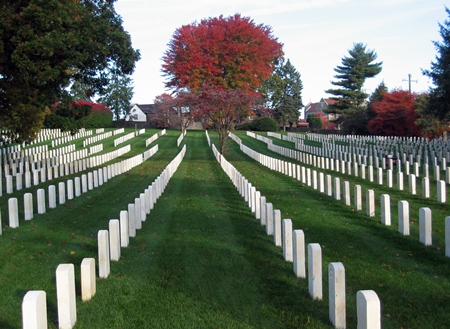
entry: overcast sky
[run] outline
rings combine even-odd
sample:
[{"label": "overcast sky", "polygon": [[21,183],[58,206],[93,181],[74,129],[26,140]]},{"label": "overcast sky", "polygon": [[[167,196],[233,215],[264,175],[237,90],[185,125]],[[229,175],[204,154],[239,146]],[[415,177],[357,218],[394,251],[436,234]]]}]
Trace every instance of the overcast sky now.
[{"label": "overcast sky", "polygon": [[300,74],[303,85],[302,99],[304,104],[329,97],[324,91],[332,86],[329,81],[334,80],[334,69],[348,53],[355,43],[361,42],[378,54],[378,61],[383,61],[383,70],[377,77],[366,80],[364,88],[369,95],[383,80],[389,89],[408,89],[408,74],[411,74],[411,89],[415,92],[427,91],[431,83],[428,78],[422,75],[421,69],[429,69],[437,54],[432,41],[442,41],[438,25],[448,18],[445,9],[445,2],[441,0],[232,0],[221,1],[201,0],[166,0],[162,1],[144,0],[118,0],[115,5],[117,13],[122,16],[124,29],[130,33],[134,47],[140,50],[141,58],[132,77],[134,81],[134,92],[133,103],[149,104],[154,102],[155,97],[167,91],[164,87],[164,79],[161,73],[162,57],[175,30],[180,27],[208,17],[229,16],[237,13],[253,19],[256,24],[264,24],[272,27],[274,36],[282,43],[286,59],[290,60]]}]

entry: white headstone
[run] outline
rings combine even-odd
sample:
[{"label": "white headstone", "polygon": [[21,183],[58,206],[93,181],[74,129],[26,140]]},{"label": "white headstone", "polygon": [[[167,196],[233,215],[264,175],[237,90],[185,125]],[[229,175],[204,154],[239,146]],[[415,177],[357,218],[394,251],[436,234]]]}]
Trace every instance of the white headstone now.
[{"label": "white headstone", "polygon": [[109,232],[110,254],[110,260],[113,261],[119,261],[121,253],[120,231],[120,224],[119,220],[115,219],[113,219],[109,221]]},{"label": "white headstone", "polygon": [[277,209],[273,211],[273,228],[274,242],[275,246],[282,246],[282,242],[281,215],[281,211]]},{"label": "white headstone", "polygon": [[30,220],[32,219],[34,214],[33,211],[33,198],[32,193],[25,193],[24,196],[24,219],[26,220]]},{"label": "white headstone", "polygon": [[121,247],[125,248],[128,247],[129,243],[129,228],[128,217],[128,213],[129,212],[121,210],[123,211],[120,211],[120,237]]},{"label": "white headstone", "polygon": [[108,230],[99,230],[98,233],[98,255],[99,277],[102,278],[106,278],[109,276],[110,270],[110,262],[109,239],[109,234]]},{"label": "white headstone", "polygon": [[293,230],[293,266],[294,272],[297,277],[304,278],[306,277],[305,256],[305,241],[304,234],[303,230]]},{"label": "white headstone", "polygon": [[65,202],[66,195],[65,190],[65,183],[63,182],[59,182],[58,184],[59,200],[59,204],[64,204]]},{"label": "white headstone", "polygon": [[18,207],[18,199],[16,198],[10,198],[9,200],[8,198],[8,202],[9,222],[9,227],[11,228],[15,228],[19,227]]},{"label": "white headstone", "polygon": [[446,183],[444,180],[441,180],[437,181],[437,201],[443,203],[447,202],[446,201]]},{"label": "white headstone", "polygon": [[403,235],[408,235],[410,234],[409,215],[409,205],[408,201],[403,200],[398,202],[398,228],[399,232]]},{"label": "white headstone", "polygon": [[380,199],[381,201],[381,223],[385,225],[390,226],[391,224],[391,213],[390,200],[390,196],[387,194],[382,194]]},{"label": "white headstone", "polygon": [[355,185],[354,188],[354,210],[362,210],[362,197],[361,186],[359,185]]},{"label": "white headstone", "polygon": [[38,189],[37,192],[37,210],[38,214],[44,214],[46,211],[46,205],[45,194],[45,190],[43,189]]},{"label": "white headstone", "polygon": [[420,242],[425,245],[431,245],[432,243],[432,213],[430,208],[426,207],[423,207],[419,209],[419,222],[420,238]]},{"label": "white headstone", "polygon": [[55,185],[49,185],[48,188],[49,204],[49,208],[56,208],[56,189]]},{"label": "white headstone", "polygon": [[81,292],[83,301],[87,301],[91,299],[95,295],[96,291],[96,286],[95,263],[95,258],[83,258],[81,265]]},{"label": "white headstone", "polygon": [[346,303],[345,280],[345,270],[344,265],[340,262],[333,263],[329,263],[328,269],[329,279],[329,315],[331,323],[333,324],[335,328],[346,328]]},{"label": "white headstone", "polygon": [[370,290],[362,290],[357,292],[357,329],[381,329],[381,310],[380,301],[377,295],[374,291]]},{"label": "white headstone", "polygon": [[260,199],[260,212],[261,210],[260,218],[260,222],[261,226],[267,225],[266,224],[266,198],[265,196],[261,196]]},{"label": "white headstone", "polygon": [[129,204],[128,205],[128,217],[129,231],[129,235],[130,237],[134,237],[136,236],[136,232],[135,211],[135,204],[133,203]]},{"label": "white headstone", "polygon": [[375,215],[375,194],[374,190],[370,189],[366,191],[366,215],[370,217],[374,217]]},{"label": "white headstone", "polygon": [[72,328],[75,324],[77,319],[76,308],[75,279],[74,268],[74,264],[60,264],[56,270],[56,287],[58,310],[58,318],[59,328],[64,329],[68,329]]},{"label": "white headstone", "polygon": [[290,219],[283,219],[282,222],[282,237],[283,255],[284,259],[289,262],[293,262],[293,255],[292,234],[292,220]]},{"label": "white headstone", "polygon": [[25,295],[22,302],[22,329],[48,329],[47,318],[47,310],[46,295],[45,291],[40,291],[37,290],[33,291],[28,291]]},{"label": "white headstone", "polygon": [[67,181],[67,198],[68,200],[72,200],[74,197],[74,190],[73,181],[74,180],[70,179],[68,180]]},{"label": "white headstone", "polygon": [[273,235],[273,207],[272,203],[266,203],[266,234],[269,235]]},{"label": "white headstone", "polygon": [[320,244],[316,243],[308,244],[308,283],[309,293],[312,298],[320,300],[322,299],[322,254]]}]

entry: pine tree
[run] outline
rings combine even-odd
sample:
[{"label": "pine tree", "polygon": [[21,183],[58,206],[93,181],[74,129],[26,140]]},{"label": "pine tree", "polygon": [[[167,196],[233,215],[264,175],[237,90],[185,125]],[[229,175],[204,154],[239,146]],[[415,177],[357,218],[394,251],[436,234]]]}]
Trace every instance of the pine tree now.
[{"label": "pine tree", "polygon": [[301,94],[303,87],[300,74],[298,72],[288,59],[285,65],[281,62],[276,68],[270,79],[268,79],[260,90],[263,94],[267,106],[273,109],[274,118],[284,127],[288,123],[292,124],[297,122],[299,117],[299,111],[303,104]]},{"label": "pine tree", "polygon": [[[429,114],[435,115],[438,120],[450,120],[450,19],[446,19],[443,24],[439,24],[440,30],[440,34],[442,38],[442,42],[434,41],[433,43],[435,46],[438,53],[436,57],[436,62],[431,62],[431,70],[423,70],[423,74],[431,78],[436,88],[430,88],[429,99],[429,106],[427,110]],[[450,18],[450,10],[446,6],[445,10]]]},{"label": "pine tree", "polygon": [[383,97],[383,94],[388,91],[388,90],[383,80],[378,86],[369,98],[368,104],[366,112],[367,118],[368,121],[373,118],[374,118],[376,114],[373,109],[372,107],[372,103],[381,101]]},{"label": "pine tree", "polygon": [[128,76],[124,75],[120,75],[116,73],[112,72],[110,82],[106,88],[102,96],[98,101],[106,105],[114,114],[115,120],[119,120],[123,119],[128,110],[132,98],[134,93],[132,84],[133,80]]},{"label": "pine tree", "polygon": [[330,98],[338,101],[329,107],[327,113],[335,114],[336,118],[339,117],[338,122],[342,122],[351,114],[364,109],[364,102],[369,95],[364,92],[362,88],[366,79],[374,77],[382,71],[382,62],[373,63],[377,58],[377,54],[372,50],[366,50],[366,46],[361,43],[356,43],[349,52],[350,57],[343,57],[341,66],[337,66],[334,70],[338,73],[334,77],[340,80],[330,82],[334,85],[340,87],[336,89],[329,89],[324,91],[335,96]]}]

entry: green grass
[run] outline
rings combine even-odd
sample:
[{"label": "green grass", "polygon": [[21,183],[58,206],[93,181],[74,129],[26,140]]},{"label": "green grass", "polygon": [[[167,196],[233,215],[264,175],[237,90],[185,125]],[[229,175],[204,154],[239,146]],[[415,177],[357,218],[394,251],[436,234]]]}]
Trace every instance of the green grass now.
[{"label": "green grass", "polygon": [[[7,229],[6,195],[0,198],[4,231],[1,237],[0,267],[0,328],[21,328],[21,299],[28,290],[46,290],[47,296],[49,327],[58,328],[55,291],[55,270],[60,263],[74,263],[76,268],[77,292],[77,328],[331,328],[328,318],[328,288],[327,267],[329,262],[342,262],[346,268],[347,302],[347,328],[356,328],[356,291],[374,289],[381,299],[383,328],[446,328],[450,319],[449,293],[450,263],[443,253],[443,218],[448,208],[435,202],[374,185],[378,195],[388,190],[393,198],[410,198],[412,211],[422,204],[432,207],[434,213],[441,211],[443,216],[433,216],[433,246],[425,247],[418,242],[417,222],[413,223],[410,236],[402,236],[396,231],[395,209],[391,228],[379,224],[379,216],[370,218],[296,180],[263,167],[239,151],[237,144],[230,140],[225,157],[282,213],[283,218],[292,218],[294,229],[303,229],[307,243],[321,243],[323,256],[324,297],[322,301],[314,301],[309,297],[307,280],[296,278],[291,264],[282,260],[281,248],[273,246],[273,237],[267,235],[218,164],[207,144],[204,132],[188,132],[183,141],[188,146],[185,158],[135,238],[131,238],[129,248],[123,248],[120,262],[111,262],[111,275],[106,279],[97,279],[97,294],[88,302],[82,302],[79,289],[79,266],[84,257],[97,257],[97,231],[108,227],[108,221],[115,218],[155,179],[180,150],[175,147],[179,131],[170,131],[153,143],[159,145],[159,152],[142,165],[71,201],[27,222],[21,221],[18,229]],[[152,131],[129,141],[133,150],[123,158],[143,152],[145,140],[157,131]],[[247,137],[244,133],[239,135],[248,146],[259,152],[283,158],[267,150],[265,144]],[[372,185],[352,177],[351,184],[361,183],[364,189]],[[217,144],[217,135],[210,133],[213,142]],[[20,196],[23,191],[13,194]]]}]

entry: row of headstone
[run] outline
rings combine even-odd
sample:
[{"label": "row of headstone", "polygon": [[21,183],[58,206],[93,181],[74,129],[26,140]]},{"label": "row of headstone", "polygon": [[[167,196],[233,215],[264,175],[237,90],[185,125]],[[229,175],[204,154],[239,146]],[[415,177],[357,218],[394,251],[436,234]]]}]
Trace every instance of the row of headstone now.
[{"label": "row of headstone", "polygon": [[[171,177],[184,157],[186,150],[186,145],[182,150],[151,185],[137,198],[133,204],[129,204],[127,210],[120,211],[119,219],[110,220],[108,230],[99,230],[98,235],[98,278],[107,278],[110,272],[110,261],[120,261],[121,249],[129,246],[129,238],[136,236],[136,229],[140,229],[147,216],[164,190]],[[73,264],[60,264],[56,271],[56,276],[58,311],[58,320],[59,328],[73,328],[76,323],[76,294],[74,268]],[[30,291],[23,297],[22,309],[23,329],[47,329],[47,314],[46,295],[45,291]],[[95,258],[84,258],[81,265],[81,292],[83,301],[90,300],[96,292]]]},{"label": "row of headstone", "polygon": [[37,163],[42,162],[42,164],[57,164],[61,163],[62,156],[66,156],[66,158],[69,153],[72,158],[76,158],[78,154],[75,150],[75,145],[71,144],[58,149],[44,151],[39,153],[35,153],[31,155],[28,155],[14,159],[12,159],[3,162],[3,166],[6,174],[10,172],[8,169],[9,167],[12,173],[13,173],[19,169],[34,162]]},{"label": "row of headstone", "polygon": [[147,147],[156,140],[160,137],[166,134],[166,129],[163,129],[163,130],[153,135],[145,141],[145,146]]},{"label": "row of headstone", "polygon": [[117,147],[118,145],[123,143],[135,137],[137,137],[136,136],[135,132],[131,132],[133,133],[129,133],[116,139],[114,139],[114,147]]},{"label": "row of headstone", "polygon": [[[281,246],[284,260],[293,263],[293,270],[296,276],[302,278],[306,278],[305,259],[305,240],[303,230],[293,230],[291,219],[282,219],[280,209],[273,209],[272,203],[267,202],[266,198],[242,175],[238,171],[235,167],[222,156],[213,144],[212,150],[217,160],[248,205],[255,217],[260,220],[260,224],[266,227],[266,235],[273,235],[275,246]],[[342,263],[329,263],[329,312],[330,322],[337,328],[346,328],[345,270]],[[357,304],[358,328],[381,328],[381,315],[380,302],[375,292],[371,290],[357,292]],[[323,296],[322,289],[322,251],[319,243],[309,243],[308,248],[308,288],[311,298],[321,300]]]},{"label": "row of headstone", "polygon": [[67,135],[63,137],[55,139],[52,139],[51,143],[52,147],[56,147],[56,146],[68,143],[76,140],[77,139],[83,138],[89,136],[93,134],[93,131],[91,130],[87,131],[80,131],[74,135]]},{"label": "row of headstone", "polygon": [[[372,166],[368,166],[366,176],[366,165],[362,164],[347,162],[321,157],[314,155],[303,153],[290,149],[268,143],[268,149],[287,157],[291,157],[301,162],[312,165],[319,168],[330,170],[334,170],[343,174],[347,173],[349,175],[353,172],[355,176],[363,179],[367,179],[372,183],[374,180],[374,170]],[[385,184],[390,188],[394,188],[394,180],[393,169],[388,169],[385,174],[383,168],[378,168],[376,172],[377,174],[377,181],[379,185]],[[268,156],[258,156],[264,165],[280,172],[285,173],[284,168],[288,163],[278,159],[274,159]],[[437,198],[438,202],[446,203],[446,184],[450,184],[450,168],[447,170],[446,181],[437,180]],[[416,175],[411,174],[408,179],[409,185],[409,192],[416,195]],[[423,190],[423,196],[428,198],[430,193],[429,178],[424,177],[422,186]],[[396,176],[397,178],[397,187],[400,191],[404,189],[404,177],[402,172],[398,172]],[[439,179],[439,169],[437,165],[435,171],[435,178]],[[416,173],[418,174],[418,164],[415,162]],[[390,167],[392,168],[392,160],[390,160]],[[256,134],[247,134],[252,137]],[[281,166],[281,169],[273,168]],[[426,170],[425,175],[429,175]],[[259,161],[254,155],[255,160]],[[426,164],[424,168],[428,167]],[[386,181],[384,178],[386,175]],[[242,143],[240,143],[242,148]]]},{"label": "row of headstone", "polygon": [[104,139],[108,138],[112,136],[112,131],[108,131],[110,132],[103,133],[89,138],[86,138],[83,142],[83,148],[84,148],[89,145],[92,144],[96,143]]},{"label": "row of headstone", "polygon": [[[437,165],[439,164],[445,168],[450,161],[450,143],[447,141],[436,139],[429,141],[422,139],[416,141],[394,137],[387,139],[376,136],[340,136],[332,135],[310,134],[307,135],[294,133],[289,133],[286,135],[282,135],[282,139],[290,141],[296,144],[296,148],[312,151],[318,151],[318,147],[306,147],[304,140],[311,140],[317,142],[322,143],[322,148],[335,151],[339,150],[339,154],[345,153],[365,155],[374,154],[380,154],[380,158],[384,158],[387,154],[397,155],[397,158],[403,157],[403,162],[406,162],[405,157],[410,157],[412,163],[412,157],[417,157],[417,161],[420,165],[425,164],[430,164],[428,157],[433,160],[432,164]],[[341,145],[343,142],[350,146]]]},{"label": "row of headstone", "polygon": [[[135,156],[93,171],[74,178],[74,180],[70,179],[65,183],[60,181],[58,184],[58,204],[65,204],[66,198],[70,200],[78,196],[102,185],[112,178],[126,172],[139,165],[144,161],[143,155],[139,154]],[[44,189],[38,189],[36,193],[37,207],[38,214],[42,214],[46,212],[46,203],[49,208],[55,208],[57,204],[56,186],[51,184],[48,188],[48,203],[46,202]],[[8,202],[9,226],[16,229],[19,225],[19,207],[17,198],[10,198]],[[24,219],[29,220],[33,218],[33,206],[32,202],[33,198],[31,193],[24,193]],[[157,145],[150,149],[153,151],[151,155],[155,154],[158,149]]]},{"label": "row of headstone", "polygon": [[89,154],[99,153],[99,152],[103,151],[103,144],[99,144],[89,147]]},{"label": "row of headstone", "polygon": [[114,219],[109,221],[109,230],[100,230],[98,233],[98,252],[99,278],[107,278],[110,273],[110,261],[119,261],[121,252],[119,248],[128,247],[130,237],[136,237],[136,230],[142,229],[142,222],[146,222],[146,217],[151,211],[168,184],[170,179],[176,171],[179,165],[183,159],[186,151],[186,144],[179,153],[166,167],[163,171],[148,188],[135,199],[133,204],[128,204],[128,209],[120,212],[120,220]]},{"label": "row of headstone", "polygon": [[186,130],[184,130],[177,139],[177,147],[179,147],[183,139],[186,134]]},{"label": "row of headstone", "polygon": [[[243,152],[262,164],[272,169],[283,173],[299,180],[317,190],[330,196],[334,195],[335,200],[340,200],[341,196],[341,186],[339,177],[332,178],[331,175],[325,175],[314,170],[263,155],[249,148],[241,143],[240,145]],[[431,209],[427,208],[421,208],[419,212],[419,223],[421,223],[419,228],[420,242],[426,245],[431,245]],[[398,218],[399,232],[405,235],[409,235],[409,206],[407,201],[400,201],[398,206]],[[387,193],[381,196],[381,222],[386,225],[391,225],[390,197]],[[372,188],[366,191],[366,215],[370,217],[375,217],[375,192]],[[354,210],[362,210],[362,190],[360,185],[354,185]],[[350,185],[349,181],[345,181],[343,185],[343,199],[345,204],[351,206]],[[446,187],[445,182],[441,181],[438,184],[438,202],[446,202]],[[450,250],[450,231],[446,230],[445,234],[446,244],[446,250]],[[410,181],[415,176],[410,174]],[[334,181],[334,187],[331,186]]]}]

